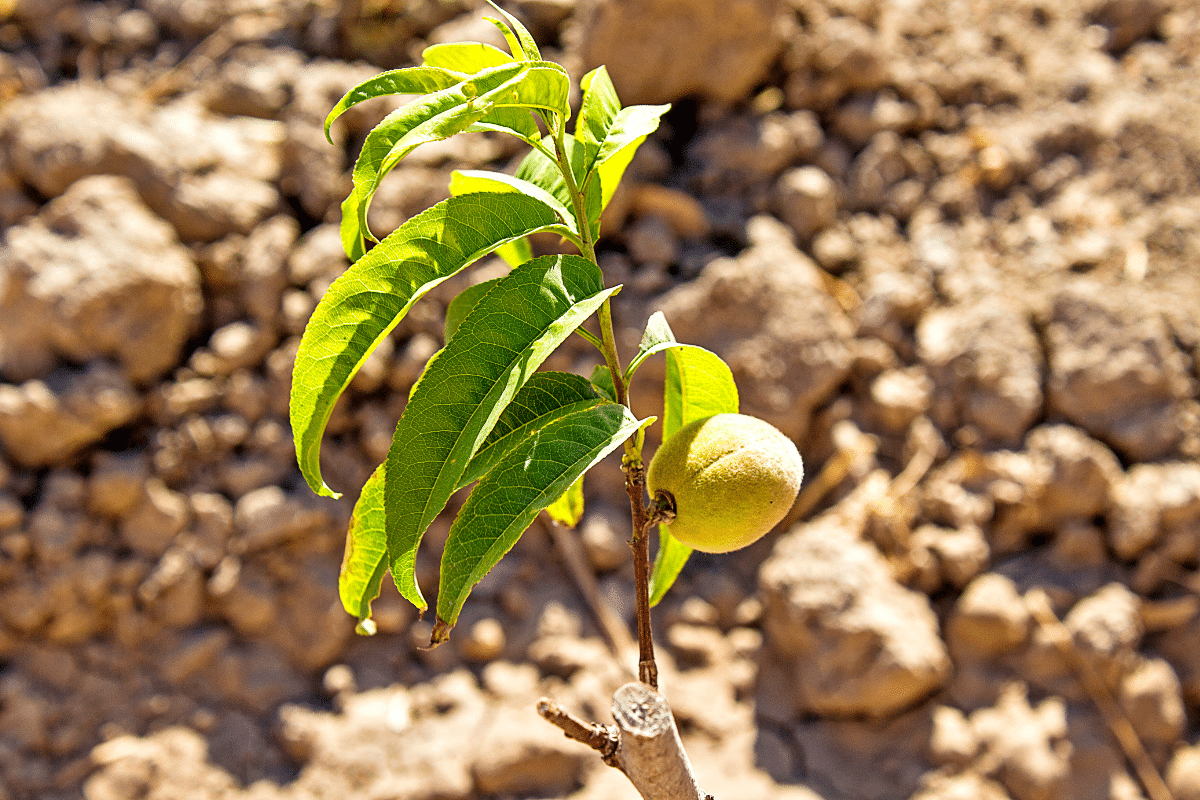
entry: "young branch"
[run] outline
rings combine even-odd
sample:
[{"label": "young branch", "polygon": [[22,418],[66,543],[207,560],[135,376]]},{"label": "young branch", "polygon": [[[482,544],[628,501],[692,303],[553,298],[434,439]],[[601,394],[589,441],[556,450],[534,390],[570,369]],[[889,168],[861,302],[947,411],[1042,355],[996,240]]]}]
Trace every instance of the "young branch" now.
[{"label": "young branch", "polygon": [[638,678],[651,689],[658,689],[658,672],[654,654],[650,612],[649,592],[650,570],[648,533],[655,521],[648,513],[643,503],[645,492],[645,468],[640,459],[635,463],[628,459],[623,462],[626,477],[625,486],[630,503],[633,520],[633,532],[631,543],[633,551],[635,575],[635,591],[639,653]]}]

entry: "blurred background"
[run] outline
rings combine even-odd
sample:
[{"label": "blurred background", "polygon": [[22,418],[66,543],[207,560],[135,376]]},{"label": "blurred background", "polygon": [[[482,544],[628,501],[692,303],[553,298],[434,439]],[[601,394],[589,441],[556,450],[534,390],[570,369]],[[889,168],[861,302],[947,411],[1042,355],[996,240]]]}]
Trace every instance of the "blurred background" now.
[{"label": "blurred background", "polygon": [[[627,355],[651,312],[664,311],[678,338],[716,351],[733,366],[745,411],[770,420],[800,444],[808,484],[790,519],[762,541],[731,556],[695,556],[655,615],[663,683],[704,788],[722,800],[1197,800],[1200,796],[1200,371],[1200,7],[1184,0],[513,0],[506,5],[574,75],[604,62],[625,103],[673,103],[606,213],[600,251]],[[424,298],[357,376],[328,426],[323,472],[347,500],[318,500],[298,475],[286,416],[297,339],[318,298],[345,266],[336,228],[352,162],[367,130],[402,99],[367,102],[322,136],[323,117],[345,90],[381,69],[414,64],[427,44],[472,39],[504,45],[475,0],[5,0],[0,7],[0,800],[637,798],[624,777],[534,715],[542,693],[588,718],[606,720],[612,691],[626,680],[581,586],[628,623],[632,615],[628,515],[618,464],[604,463],[586,478],[587,512],[572,545],[540,520],[474,593],[449,645],[423,652],[430,629],[385,581],[374,638],[357,637],[335,594],[350,500],[386,451],[409,388],[441,340],[443,307],[457,291],[502,269],[488,260]],[[444,197],[453,168],[513,169],[524,153],[511,140],[476,134],[417,149],[383,184],[370,220],[380,234]],[[417,573],[431,595],[449,516],[429,533]],[[648,363],[633,390],[639,415],[655,414],[661,364]],[[588,374],[591,347],[576,336],[547,365]],[[582,581],[565,565],[583,547]]]}]

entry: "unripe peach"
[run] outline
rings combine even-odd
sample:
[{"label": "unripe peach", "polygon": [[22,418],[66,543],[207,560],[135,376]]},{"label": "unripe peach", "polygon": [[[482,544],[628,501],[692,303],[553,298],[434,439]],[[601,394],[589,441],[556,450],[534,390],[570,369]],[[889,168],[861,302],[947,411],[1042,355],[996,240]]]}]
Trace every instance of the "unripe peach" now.
[{"label": "unripe peach", "polygon": [[694,421],[681,428],[658,448],[651,461],[646,478],[650,495],[665,494],[674,506],[675,518],[667,526],[674,538],[696,550],[712,553],[728,552],[752,544],[783,519],[796,499],[803,475],[802,461],[795,444],[771,424],[748,415],[725,413]]}]

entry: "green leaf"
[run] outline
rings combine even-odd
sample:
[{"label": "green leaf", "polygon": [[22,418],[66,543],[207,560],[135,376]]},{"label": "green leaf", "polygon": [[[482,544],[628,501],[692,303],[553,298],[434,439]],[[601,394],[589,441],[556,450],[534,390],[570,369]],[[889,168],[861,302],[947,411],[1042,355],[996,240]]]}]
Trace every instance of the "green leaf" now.
[{"label": "green leaf", "polygon": [[360,632],[370,632],[371,602],[379,596],[383,577],[387,569],[386,546],[386,531],[384,513],[384,465],[380,465],[373,473],[364,486],[354,507],[347,535],[344,557],[339,576],[339,596],[346,611],[359,620]]},{"label": "green leaf", "polygon": [[[667,366],[664,393],[663,435],[664,442],[685,424],[720,413],[737,413],[739,408],[738,392],[730,369],[719,356],[693,345],[666,344]],[[656,604],[667,592],[690,556],[692,549],[676,540],[665,525],[659,525],[660,544],[651,575],[651,605]],[[664,345],[655,343],[648,350],[662,349]]]},{"label": "green leaf", "polygon": [[[455,196],[480,192],[522,193],[539,200],[553,208],[559,215],[562,222],[577,235],[578,231],[573,214],[558,196],[540,185],[521,178],[502,173],[484,170],[456,170],[452,172],[449,187],[451,194]],[[565,182],[562,189],[565,193]]]},{"label": "green leaf", "polygon": [[460,42],[437,44],[425,48],[422,54],[424,65],[446,69],[469,75],[473,75],[487,68],[513,63],[514,59],[500,49],[488,44],[476,42]]},{"label": "green leaf", "polygon": [[583,147],[583,173],[585,177],[593,169],[602,147],[613,127],[621,108],[618,96],[605,67],[600,66],[585,75],[580,82],[583,96],[575,129],[575,138]]},{"label": "green leaf", "polygon": [[444,323],[444,342],[449,342],[463,320],[479,299],[497,283],[502,278],[494,278],[468,287],[453,298],[447,307]]},{"label": "green leaf", "polygon": [[[564,209],[569,209],[574,206],[557,161],[547,157],[541,150],[532,150],[522,161],[515,173],[516,178],[539,187],[556,198]],[[582,185],[582,149],[577,147],[573,137],[566,135],[565,144],[569,159],[572,163],[578,185]],[[554,137],[546,136],[542,141],[543,146],[550,152],[554,151]]]},{"label": "green leaf", "polygon": [[693,421],[720,413],[737,413],[739,406],[738,391],[730,369],[718,355],[694,345],[674,345],[667,350],[667,366],[664,396],[663,439],[669,438],[680,428]]},{"label": "green leaf", "polygon": [[332,143],[330,132],[331,124],[348,109],[364,101],[377,97],[391,95],[425,94],[450,88],[461,82],[465,76],[458,72],[441,67],[427,65],[387,71],[372,77],[347,92],[328,114],[324,124],[325,137]]},{"label": "green leaf", "polygon": [[525,438],[551,421],[570,413],[601,404],[605,400],[588,381],[578,375],[551,371],[534,373],[514,397],[498,418],[495,425],[470,462],[460,481],[460,487],[480,479],[489,472],[503,456]]},{"label": "green leaf", "polygon": [[693,551],[690,547],[680,542],[669,533],[667,526],[659,524],[659,544],[652,570],[650,582],[649,602],[652,607],[658,604],[666,594],[677,578]]},{"label": "green leaf", "polygon": [[497,248],[494,252],[511,267],[515,267],[532,259],[533,255],[532,247],[528,239],[523,237],[504,244]]},{"label": "green leaf", "polygon": [[639,347],[639,351],[625,370],[626,383],[630,380],[644,361],[651,355],[676,345],[676,340],[663,313],[659,311],[653,313],[648,320]]},{"label": "green leaf", "polygon": [[582,475],[569,487],[566,492],[545,509],[547,513],[555,523],[568,528],[573,528],[579,523],[584,511],[583,477]]},{"label": "green leaf", "polygon": [[460,485],[468,463],[493,428],[504,408],[550,353],[617,289],[603,289],[603,276],[594,264],[578,256],[558,255],[534,259],[513,270],[477,301],[444,349],[430,360],[398,423],[386,464],[385,493],[391,573],[402,595],[423,611],[426,604],[415,579],[416,551],[426,529]]},{"label": "green leaf", "polygon": [[339,277],[328,289],[307,324],[294,364],[290,414],[300,468],[311,488],[322,495],[337,496],[321,479],[319,459],[321,435],[335,402],[363,362],[420,297],[445,280],[501,244],[541,230],[562,231],[555,210],[526,195],[510,194],[475,194],[451,198],[412,218]]},{"label": "green leaf", "polygon": [[496,107],[483,118],[468,128],[468,132],[494,132],[512,135],[531,145],[540,139],[541,133],[535,121],[532,113],[527,109],[516,107]]},{"label": "green leaf", "polygon": [[594,171],[601,180],[603,188],[601,207],[606,207],[622,177],[637,150],[648,135],[657,129],[662,115],[669,109],[668,105],[656,106],[638,105],[621,109],[601,145],[595,160]]},{"label": "green leaf", "polygon": [[607,365],[601,363],[594,368],[589,381],[602,395],[612,402],[616,402],[616,392],[611,373]]},{"label": "green leaf", "polygon": [[549,108],[557,111],[566,105],[569,91],[569,78],[560,66],[546,62],[534,64],[514,63],[487,69],[452,87],[424,96],[392,112],[368,134],[352,172],[353,189],[342,205],[342,245],[353,262],[365,251],[365,242],[371,235],[366,222],[367,210],[381,180],[409,153],[419,145],[446,138],[463,131],[484,119],[497,108]]},{"label": "green leaf", "polygon": [[451,528],[442,558],[434,644],[447,638],[470,591],[512,547],[540,510],[557,500],[579,477],[651,420],[639,421],[623,406],[608,403],[570,414],[550,423],[509,452],[472,492]]},{"label": "green leaf", "polygon": [[[541,61],[541,55],[533,37],[520,21],[491,0],[487,0],[489,4],[504,17],[507,24],[490,17],[485,18],[497,25],[505,35],[514,56],[521,52],[527,61]],[[515,42],[513,37],[515,33]]]}]

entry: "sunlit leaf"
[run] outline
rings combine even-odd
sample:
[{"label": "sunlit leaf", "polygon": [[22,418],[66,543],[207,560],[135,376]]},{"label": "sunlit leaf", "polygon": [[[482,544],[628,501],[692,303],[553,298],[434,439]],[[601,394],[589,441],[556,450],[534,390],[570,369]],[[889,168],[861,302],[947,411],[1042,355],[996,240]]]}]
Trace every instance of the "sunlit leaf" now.
[{"label": "sunlit leaf", "polygon": [[421,610],[426,604],[415,579],[416,550],[426,529],[460,485],[469,462],[491,432],[503,410],[546,357],[616,290],[603,288],[603,279],[595,264],[576,256],[562,255],[537,258],[511,271],[476,302],[444,348],[432,359],[399,420],[385,466],[385,493],[391,573],[402,595]]},{"label": "sunlit leaf", "polygon": [[433,643],[446,640],[470,591],[513,546],[539,512],[560,497],[585,472],[651,420],[637,421],[624,406],[607,403],[556,419],[508,453],[473,491],[450,529],[443,556]]},{"label": "sunlit leaf", "polygon": [[367,357],[421,296],[501,244],[541,230],[562,230],[554,209],[523,194],[500,194],[473,194],[448,199],[412,218],[368,254],[353,265],[328,288],[306,326],[295,361],[291,393],[290,416],[300,468],[311,488],[321,495],[338,496],[320,477],[320,440],[335,402]]}]

